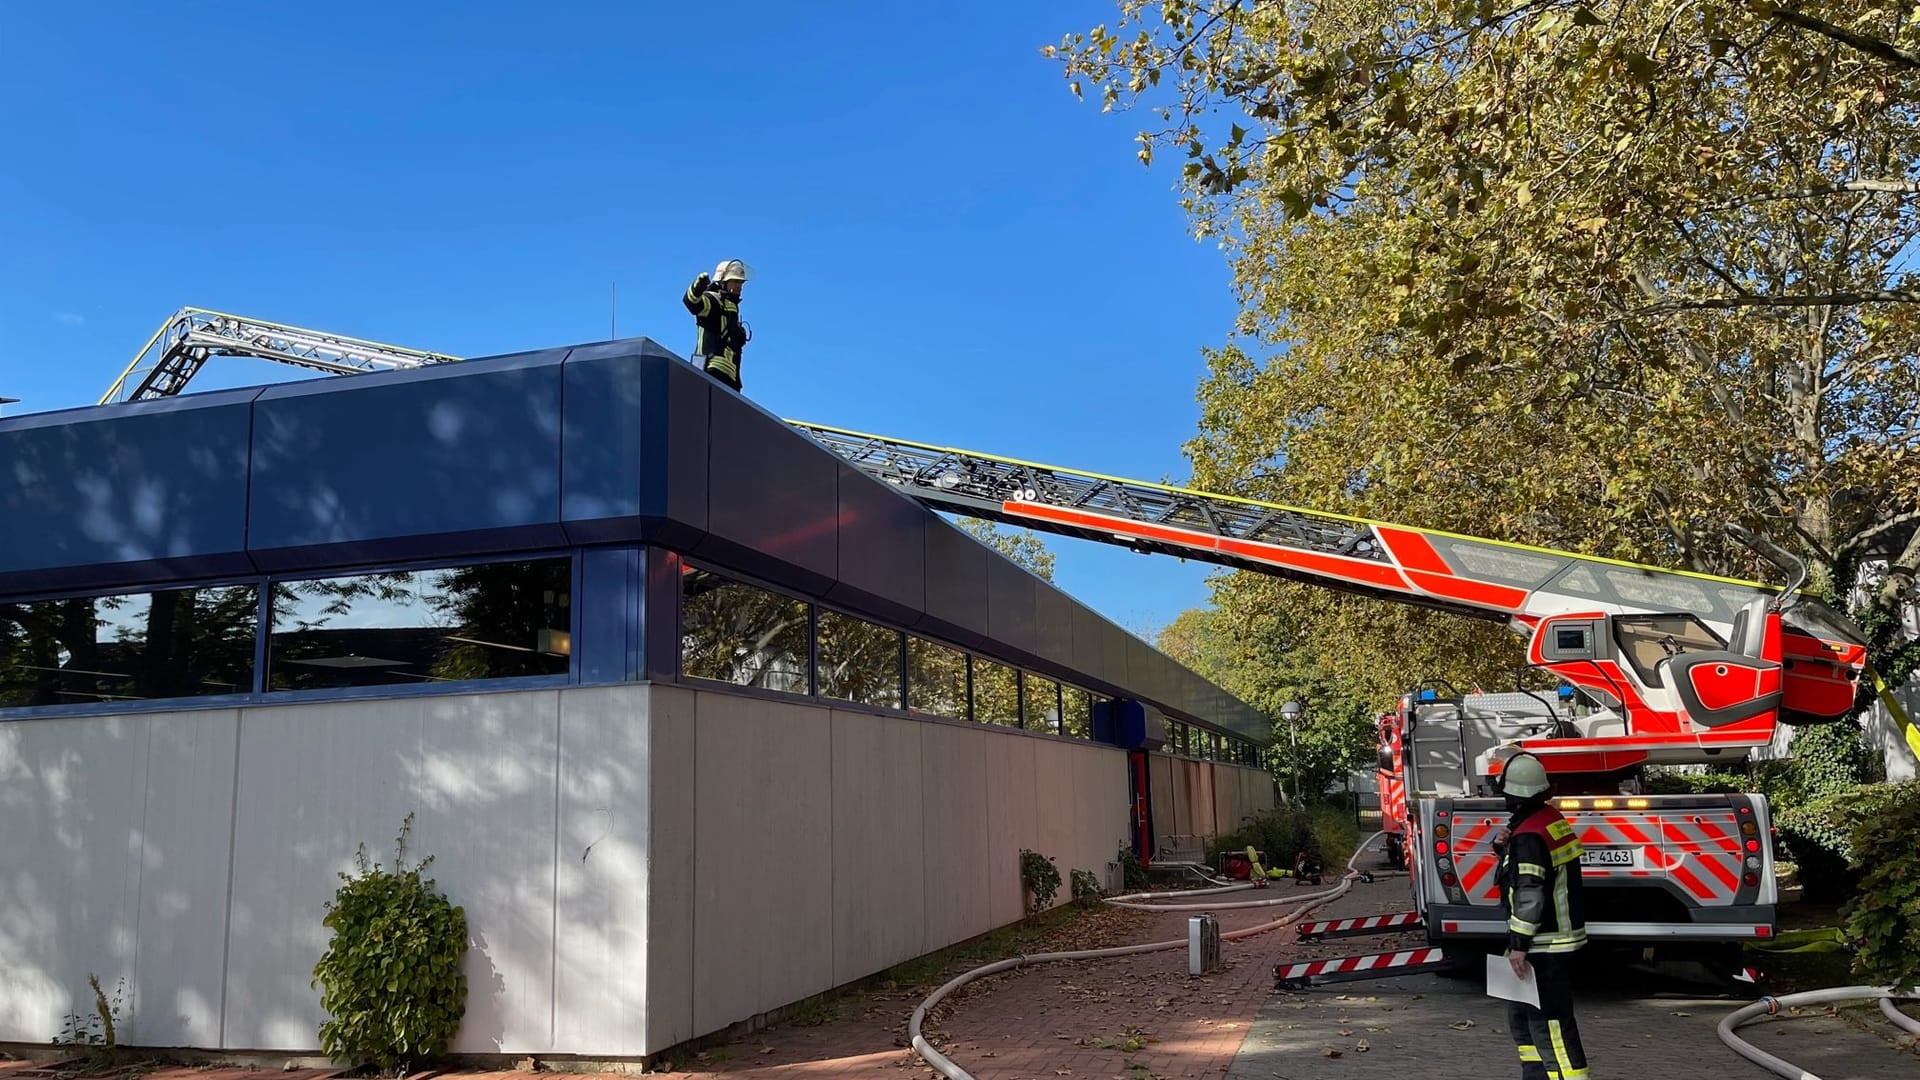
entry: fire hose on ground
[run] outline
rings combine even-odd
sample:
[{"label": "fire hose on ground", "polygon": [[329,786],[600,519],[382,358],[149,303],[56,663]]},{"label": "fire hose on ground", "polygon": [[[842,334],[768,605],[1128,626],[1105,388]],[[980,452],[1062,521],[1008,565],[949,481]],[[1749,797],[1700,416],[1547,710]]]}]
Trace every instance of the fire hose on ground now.
[{"label": "fire hose on ground", "polygon": [[[1288,905],[1297,907],[1274,921],[1220,934],[1222,942],[1249,937],[1295,923],[1319,906],[1348,892],[1362,873],[1356,865],[1360,857],[1384,833],[1376,832],[1363,841],[1348,861],[1347,870],[1335,887],[1318,892],[1271,900],[1216,904],[1150,904],[1145,901],[1220,894],[1256,888],[1253,883],[1163,893],[1141,892],[1108,898],[1107,904],[1139,910],[1171,912]],[[928,1013],[950,993],[979,978],[1037,963],[1118,957],[1188,947],[1188,938],[1098,949],[1032,954],[1009,958],[972,969],[943,984],[919,1004],[910,1018],[908,1032],[913,1049],[923,1060],[950,1080],[974,1080],[966,1071],[931,1045],[920,1030]]]},{"label": "fire hose on ground", "polygon": [[1891,987],[1851,986],[1822,989],[1773,997],[1764,997],[1729,1014],[1720,1021],[1716,1031],[1723,1043],[1746,1059],[1787,1080],[1822,1080],[1819,1076],[1781,1058],[1758,1049],[1735,1033],[1736,1029],[1761,1017],[1775,1015],[1783,1008],[1811,1005],[1877,1000],[1881,1012],[1895,1025],[1912,1034],[1920,1035],[1920,1023],[1895,1008],[1895,999],[1920,999],[1920,986],[1901,990]]}]

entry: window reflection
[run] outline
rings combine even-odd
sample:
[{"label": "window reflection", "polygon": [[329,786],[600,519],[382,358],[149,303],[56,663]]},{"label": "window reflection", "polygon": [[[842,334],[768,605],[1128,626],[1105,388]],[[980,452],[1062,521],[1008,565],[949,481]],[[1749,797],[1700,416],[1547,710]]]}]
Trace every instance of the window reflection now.
[{"label": "window reflection", "polygon": [[938,717],[966,719],[968,714],[967,656],[963,652],[916,637],[909,637],[907,643],[909,708],[914,711]]},{"label": "window reflection", "polygon": [[252,692],[259,593],[253,585],[241,585],[0,605],[0,707],[27,707],[114,701],[134,701],[246,693]]},{"label": "window reflection", "polygon": [[565,558],[273,583],[268,689],[273,691],[396,685],[565,674],[569,669],[570,560]]},{"label": "window reflection", "polygon": [[1089,692],[1067,686],[1063,691],[1063,721],[1065,734],[1078,739],[1092,739],[1091,709],[1092,696]]},{"label": "window reflection", "polygon": [[689,569],[682,577],[681,666],[685,676],[804,695],[809,692],[809,605],[802,601],[698,569]]},{"label": "window reflection", "polygon": [[901,633],[836,611],[821,610],[818,620],[818,682],[820,695],[878,707],[897,708],[901,706]]},{"label": "window reflection", "polygon": [[1014,727],[1020,725],[1018,673],[1011,667],[976,657],[973,664],[974,680],[974,717],[978,722]]},{"label": "window reflection", "polygon": [[1061,730],[1061,716],[1059,694],[1059,684],[1031,673],[1024,673],[1023,678],[1023,709],[1024,725],[1027,730],[1052,734],[1059,734]]}]

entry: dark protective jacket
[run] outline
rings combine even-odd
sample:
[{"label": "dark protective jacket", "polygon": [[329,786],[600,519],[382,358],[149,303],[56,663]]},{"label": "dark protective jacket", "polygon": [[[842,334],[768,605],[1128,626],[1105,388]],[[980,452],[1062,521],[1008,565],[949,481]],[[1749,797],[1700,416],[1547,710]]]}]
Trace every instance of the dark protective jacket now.
[{"label": "dark protective jacket", "polygon": [[741,382],[741,353],[749,337],[745,324],[741,321],[737,300],[712,283],[707,274],[702,274],[691,285],[683,297],[683,304],[696,318],[697,332],[695,355],[704,358],[704,366],[737,384]]},{"label": "dark protective jacket", "polygon": [[1551,804],[1517,812],[1509,825],[1511,832],[1501,864],[1502,899],[1509,918],[1509,951],[1568,954],[1587,943],[1580,857],[1582,845],[1567,821]]}]

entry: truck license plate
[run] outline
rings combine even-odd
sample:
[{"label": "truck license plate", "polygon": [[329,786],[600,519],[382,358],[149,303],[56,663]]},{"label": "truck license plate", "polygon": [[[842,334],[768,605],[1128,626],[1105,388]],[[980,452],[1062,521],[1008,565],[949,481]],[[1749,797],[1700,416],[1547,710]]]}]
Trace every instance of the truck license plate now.
[{"label": "truck license plate", "polygon": [[1624,867],[1631,868],[1637,866],[1637,851],[1633,848],[1587,848],[1582,851],[1580,861],[1583,866],[1616,867]]}]

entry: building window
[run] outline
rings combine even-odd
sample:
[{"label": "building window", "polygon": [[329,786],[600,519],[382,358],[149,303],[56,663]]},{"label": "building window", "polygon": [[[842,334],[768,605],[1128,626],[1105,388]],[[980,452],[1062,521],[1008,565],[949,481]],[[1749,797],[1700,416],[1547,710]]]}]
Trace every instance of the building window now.
[{"label": "building window", "polygon": [[973,660],[973,701],[974,719],[980,722],[1013,727],[1020,725],[1018,674],[1014,668],[977,657]]},{"label": "building window", "polygon": [[809,606],[803,601],[720,576],[710,571],[689,568],[682,577],[681,642],[681,673],[688,677],[791,693],[809,694]]},{"label": "building window", "polygon": [[1064,687],[1062,695],[1064,733],[1073,738],[1092,739],[1092,696],[1089,692],[1071,687]]},{"label": "building window", "polygon": [[916,637],[909,637],[907,643],[909,708],[913,711],[937,717],[964,719],[968,718],[968,658],[965,653]]},{"label": "building window", "polygon": [[902,637],[900,633],[836,611],[822,610],[818,617],[818,661],[817,684],[820,695],[873,706],[901,708],[901,659]]},{"label": "building window", "polygon": [[571,559],[559,558],[273,583],[267,689],[277,691],[399,685],[565,675],[570,667]]},{"label": "building window", "polygon": [[1022,677],[1023,689],[1023,709],[1024,725],[1027,730],[1052,734],[1060,734],[1062,730],[1062,719],[1060,703],[1060,686],[1057,682],[1026,672]]},{"label": "building window", "polygon": [[259,592],[253,584],[0,605],[0,708],[185,698],[253,692]]}]

